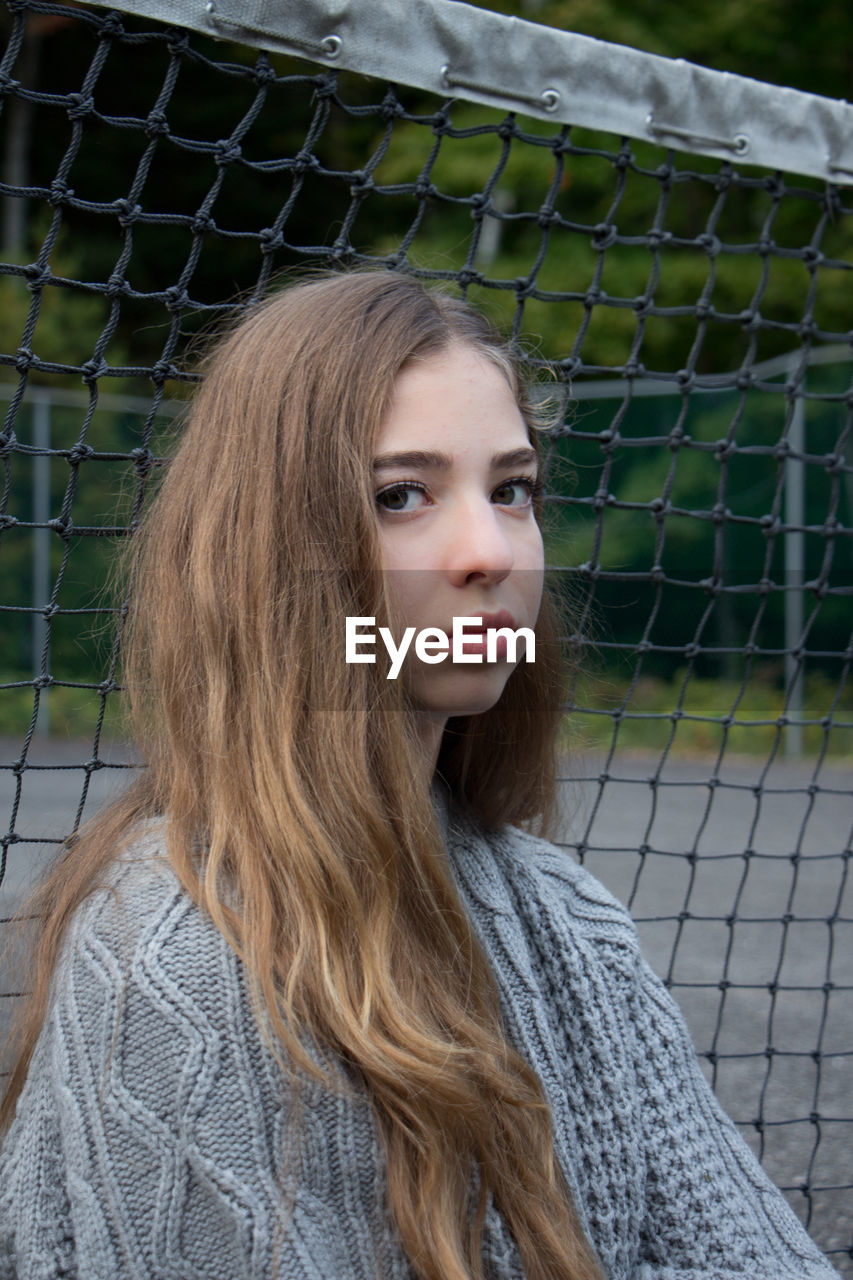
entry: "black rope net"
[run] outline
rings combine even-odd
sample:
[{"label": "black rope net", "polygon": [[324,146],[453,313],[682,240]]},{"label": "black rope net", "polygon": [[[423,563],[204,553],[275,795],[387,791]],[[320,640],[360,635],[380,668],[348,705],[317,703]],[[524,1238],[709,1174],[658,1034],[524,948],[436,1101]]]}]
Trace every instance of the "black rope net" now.
[{"label": "black rope net", "polygon": [[[682,1004],[714,1088],[820,1245],[853,1276],[850,1071],[853,1048],[850,753],[853,748],[853,695],[850,684],[853,493],[851,346],[853,221],[850,190],[522,118],[273,56],[100,10],[10,0],[0,14],[8,46],[0,68],[3,115],[3,260],[0,266],[0,393],[3,397],[0,642],[0,782],[8,825],[2,840],[2,923],[63,841],[136,767],[115,712],[119,674],[115,622],[123,607],[106,586],[117,547],[134,523],[175,412],[194,381],[188,350],[200,329],[257,299],[280,274],[305,265],[374,262],[453,285],[516,337],[558,408],[549,441],[548,559],[573,596],[565,643],[578,661],[567,721],[567,844],[631,906],[649,956]],[[3,974],[4,1013],[15,1003],[14,965]]]}]

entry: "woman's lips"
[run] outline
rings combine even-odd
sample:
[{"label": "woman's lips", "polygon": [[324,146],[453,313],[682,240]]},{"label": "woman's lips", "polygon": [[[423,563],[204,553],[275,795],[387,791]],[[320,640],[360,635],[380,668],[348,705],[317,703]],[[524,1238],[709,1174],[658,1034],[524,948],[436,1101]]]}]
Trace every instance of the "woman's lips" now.
[{"label": "woman's lips", "polygon": [[[465,637],[460,647],[462,654],[467,656],[474,655],[482,655],[484,662],[489,657],[487,636],[485,633],[479,634],[475,632]],[[508,653],[508,646],[506,637],[499,635],[493,641],[494,660],[505,660]]]}]

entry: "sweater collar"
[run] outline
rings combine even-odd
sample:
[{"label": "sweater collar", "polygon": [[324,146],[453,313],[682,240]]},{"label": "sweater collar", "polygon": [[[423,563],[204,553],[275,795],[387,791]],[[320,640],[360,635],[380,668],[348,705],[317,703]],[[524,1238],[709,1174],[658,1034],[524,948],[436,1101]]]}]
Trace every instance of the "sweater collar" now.
[{"label": "sweater collar", "polygon": [[443,841],[447,846],[450,829],[450,808],[451,794],[447,783],[439,774],[435,774],[431,786],[431,799],[437,824]]}]

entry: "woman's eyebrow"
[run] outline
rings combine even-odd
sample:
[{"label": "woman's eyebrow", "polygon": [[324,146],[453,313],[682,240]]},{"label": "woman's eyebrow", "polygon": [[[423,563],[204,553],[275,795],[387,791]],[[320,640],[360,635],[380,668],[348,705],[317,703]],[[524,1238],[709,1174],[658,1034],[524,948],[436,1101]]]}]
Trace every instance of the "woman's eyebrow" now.
[{"label": "woman's eyebrow", "polygon": [[[374,457],[373,470],[379,470],[393,468],[409,468],[445,471],[451,469],[453,463],[451,457],[445,453],[433,451],[412,450],[381,454]],[[493,455],[490,467],[495,470],[525,466],[538,466],[538,455],[533,448],[521,448]]]}]

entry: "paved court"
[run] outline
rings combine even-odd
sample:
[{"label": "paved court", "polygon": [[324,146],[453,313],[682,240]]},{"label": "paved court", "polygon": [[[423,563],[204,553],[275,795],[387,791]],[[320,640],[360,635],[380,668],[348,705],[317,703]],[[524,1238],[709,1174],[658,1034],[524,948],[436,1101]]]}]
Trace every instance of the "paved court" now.
[{"label": "paved court", "polygon": [[[815,760],[780,760],[764,773],[766,761],[742,757],[726,760],[716,785],[708,786],[714,767],[706,760],[675,759],[658,775],[658,757],[619,757],[603,785],[598,779],[604,767],[603,758],[576,760],[567,772],[579,779],[566,785],[567,841],[586,845],[585,865],[632,908],[647,958],[659,974],[669,978],[700,1053],[717,1051],[716,1091],[728,1113],[740,1122],[765,1117],[763,1161],[777,1183],[847,1188],[813,1193],[789,1192],[790,1201],[824,1249],[849,1247],[853,1239],[853,934],[853,877],[850,866],[853,831],[853,776],[849,763],[824,766],[815,774]],[[816,1156],[817,1126],[809,1117],[818,1112],[840,1122],[823,1124]],[[742,1130],[757,1152],[762,1141],[753,1125]],[[844,1275],[853,1276],[853,1259],[834,1261]]]}]

